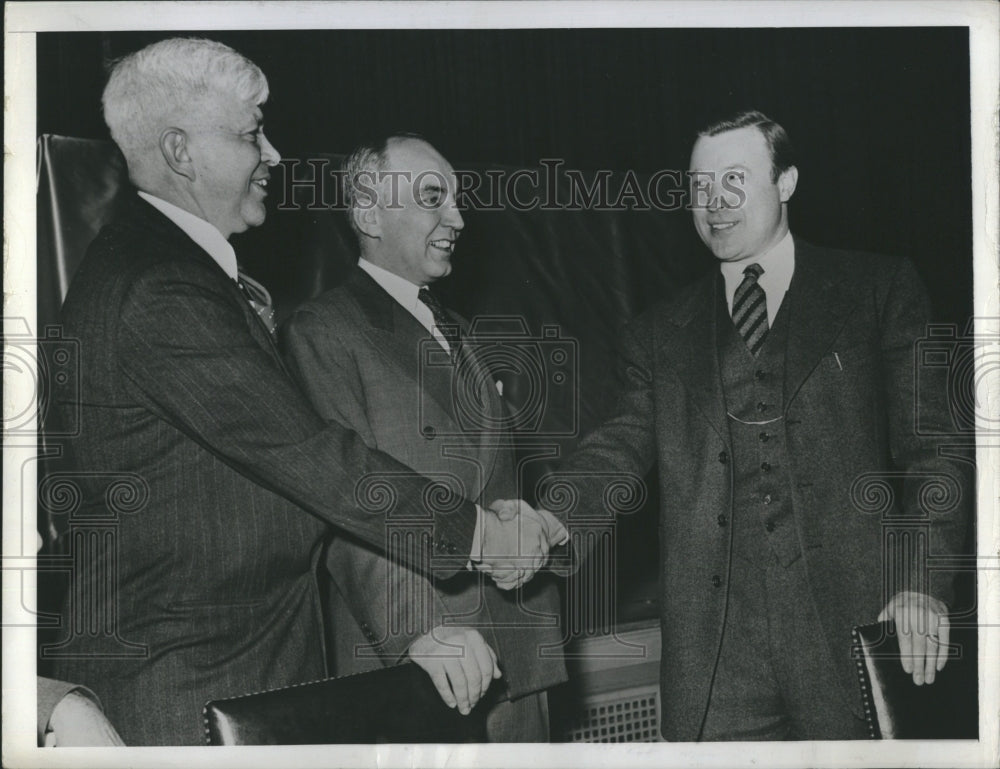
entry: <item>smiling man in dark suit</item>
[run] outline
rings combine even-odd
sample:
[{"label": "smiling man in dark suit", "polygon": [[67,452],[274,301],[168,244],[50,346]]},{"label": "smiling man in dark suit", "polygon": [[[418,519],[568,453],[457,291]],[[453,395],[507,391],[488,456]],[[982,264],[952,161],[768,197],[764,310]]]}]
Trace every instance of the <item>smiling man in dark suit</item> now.
[{"label": "smiling man in dark suit", "polygon": [[[345,163],[345,192],[351,224],[359,239],[361,258],[344,283],[297,310],[286,326],[284,340],[288,362],[319,413],[357,429],[369,446],[385,451],[418,471],[453,485],[457,494],[484,503],[518,496],[514,457],[508,431],[475,427],[503,424],[504,407],[495,382],[475,354],[467,323],[443,307],[428,286],[451,272],[453,250],[464,224],[455,199],[456,181],[452,166],[428,143],[416,137],[398,136],[355,151]],[[548,721],[545,690],[567,678],[559,651],[558,595],[550,577],[539,577],[518,591],[504,592],[476,574],[433,583],[379,554],[355,539],[337,534],[331,542],[326,562],[333,579],[334,670],[340,675],[411,659],[427,671],[445,702],[466,713],[486,692],[467,683],[466,669],[477,659],[490,661],[497,681],[484,700],[488,740],[501,742],[547,741]],[[463,424],[462,411],[471,407],[476,413]]]},{"label": "smiling man in dark suit", "polygon": [[[280,158],[264,134],[262,108],[268,94],[267,80],[257,66],[225,45],[206,40],[172,39],[153,44],[115,64],[103,96],[104,115],[138,192],[93,242],[73,281],[63,309],[65,336],[79,340],[81,388],[80,409],[80,432],[69,448],[83,500],[79,517],[105,525],[116,501],[104,492],[109,474],[134,479],[142,511],[118,515],[114,540],[86,549],[96,536],[75,539],[77,568],[63,615],[65,628],[100,627],[143,654],[108,658],[102,637],[85,631],[72,637],[72,648],[54,649],[56,675],[93,689],[127,745],[204,743],[201,708],[206,701],[323,678],[327,667],[316,565],[330,526],[341,527],[376,549],[386,549],[388,514],[426,522],[425,537],[391,551],[392,558],[443,577],[467,570],[470,558],[513,587],[529,578],[548,552],[541,528],[532,518],[501,517],[466,500],[429,493],[429,481],[386,454],[369,449],[360,435],[317,414],[294,385],[276,349],[267,291],[240,272],[229,236],[264,223],[269,170]],[[394,509],[380,509],[364,491],[372,481],[393,485]]]},{"label": "smiling man in dark suit", "polygon": [[[904,259],[818,248],[790,234],[787,208],[799,178],[785,129],[758,112],[745,112],[701,131],[691,155],[694,226],[721,267],[631,323],[623,337],[622,393],[608,421],[582,441],[564,470],[646,472],[657,465],[662,496],[660,522],[663,735],[669,740],[860,739],[867,735],[851,649],[851,626],[895,618],[905,667],[917,684],[931,683],[946,662],[951,574],[925,569],[918,556],[955,554],[962,546],[967,521],[961,511],[971,495],[967,467],[938,456],[936,442],[915,431],[915,342],[924,335],[929,317],[928,299],[912,266]],[[883,517],[865,511],[865,480],[899,484],[895,502]],[[935,428],[950,422],[942,393],[921,392],[920,413]],[[600,490],[571,477],[587,505],[601,500]],[[928,483],[948,492],[929,505],[923,494]],[[897,535],[916,522],[922,530],[911,539]]]}]

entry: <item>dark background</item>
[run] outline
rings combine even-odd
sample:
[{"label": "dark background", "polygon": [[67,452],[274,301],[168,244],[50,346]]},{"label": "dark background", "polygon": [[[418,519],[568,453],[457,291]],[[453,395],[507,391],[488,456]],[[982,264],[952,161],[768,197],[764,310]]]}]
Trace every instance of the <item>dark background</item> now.
[{"label": "dark background", "polygon": [[[345,152],[367,136],[396,129],[425,134],[456,165],[479,161],[534,168],[541,158],[564,158],[567,168],[633,170],[686,169],[694,131],[719,113],[749,107],[760,109],[785,126],[799,150],[800,181],[791,209],[793,231],[821,245],[908,255],[928,282],[939,317],[959,322],[969,315],[972,283],[969,70],[967,28],[844,29],[440,30],[198,32],[231,45],[263,67],[272,88],[266,116],[268,136],[286,157],[306,157],[313,152]],[[171,33],[54,33],[38,35],[38,132],[107,139],[99,110],[106,62]]]},{"label": "dark background", "polygon": [[[272,94],[265,110],[268,136],[287,159],[346,152],[366,137],[392,131],[421,132],[457,167],[485,163],[532,168],[543,158],[561,158],[568,169],[648,172],[685,168],[695,132],[708,121],[737,109],[758,108],[785,126],[798,150],[799,184],[790,208],[792,231],[815,244],[910,256],[929,288],[936,320],[964,325],[972,314],[972,238],[968,30],[958,28],[447,30],[205,32],[200,34],[229,44],[263,67]],[[471,316],[498,298],[508,312],[523,312],[534,322],[558,321],[580,340],[584,428],[593,423],[607,390],[608,349],[595,340],[587,347],[586,313],[638,312],[713,265],[690,225],[689,211],[666,212],[662,260],[644,248],[629,278],[626,301],[610,301],[604,271],[627,261],[619,254],[574,265],[566,253],[519,254],[520,266],[488,265],[467,256],[490,228],[470,214],[449,283],[456,308]],[[108,61],[173,33],[94,33],[45,33],[37,36],[38,133],[109,139],[99,111]],[[648,606],[656,587],[655,499],[644,512],[622,522],[617,575],[622,603]],[[567,264],[576,270],[551,289],[539,317],[519,305],[516,277],[535,259],[537,283]],[[248,235],[274,249],[295,250],[295,241],[282,240],[281,212],[273,212],[268,225]],[[280,298],[286,275],[277,261],[261,278]],[[608,326],[627,318],[596,319]]]}]

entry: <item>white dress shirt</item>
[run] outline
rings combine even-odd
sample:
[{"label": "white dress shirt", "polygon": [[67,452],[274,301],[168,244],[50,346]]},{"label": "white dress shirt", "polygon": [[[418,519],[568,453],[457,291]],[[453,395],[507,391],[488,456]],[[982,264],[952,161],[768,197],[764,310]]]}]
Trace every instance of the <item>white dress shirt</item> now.
[{"label": "white dress shirt", "polygon": [[721,271],[725,281],[725,288],[728,308],[731,316],[735,292],[745,277],[743,273],[747,266],[757,263],[764,271],[757,282],[766,294],[768,325],[773,327],[775,318],[791,282],[794,270],[794,244],[790,231],[772,249],[759,257],[743,259],[737,262],[721,262]]},{"label": "white dress shirt", "polygon": [[450,353],[450,345],[437,327],[431,310],[418,296],[420,288],[408,280],[377,265],[363,258],[359,258],[358,266],[367,273],[426,329],[439,343],[444,349]]},{"label": "white dress shirt", "polygon": [[234,281],[238,281],[238,269],[236,256],[234,250],[227,240],[217,228],[205,220],[166,201],[140,190],[138,195],[156,208],[180,228],[220,266]]}]

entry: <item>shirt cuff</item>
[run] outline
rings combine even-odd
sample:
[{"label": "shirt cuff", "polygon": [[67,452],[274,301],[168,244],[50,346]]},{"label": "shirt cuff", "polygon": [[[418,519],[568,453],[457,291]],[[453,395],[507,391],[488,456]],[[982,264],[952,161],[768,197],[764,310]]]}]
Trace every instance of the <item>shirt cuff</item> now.
[{"label": "shirt cuff", "polygon": [[469,561],[466,566],[467,570],[472,570],[475,563],[482,561],[482,551],[483,509],[479,504],[475,504],[476,510],[476,523],[473,535]]}]

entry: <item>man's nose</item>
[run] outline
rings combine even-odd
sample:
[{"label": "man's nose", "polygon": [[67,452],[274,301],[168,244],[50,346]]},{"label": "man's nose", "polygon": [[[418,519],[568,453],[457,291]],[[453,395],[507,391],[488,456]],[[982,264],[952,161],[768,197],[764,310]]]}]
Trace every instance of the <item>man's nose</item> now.
[{"label": "man's nose", "polygon": [[281,156],[277,149],[273,146],[263,133],[261,136],[261,160],[269,166],[275,166],[280,162]]},{"label": "man's nose", "polygon": [[707,189],[708,198],[706,202],[706,209],[711,212],[717,212],[722,206],[721,201],[721,197],[717,192],[714,185],[710,185]]},{"label": "man's nose", "polygon": [[457,231],[464,229],[464,221],[457,204],[451,202],[444,209],[443,223]]}]

